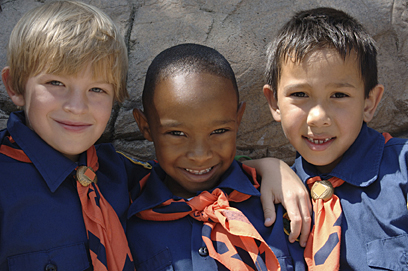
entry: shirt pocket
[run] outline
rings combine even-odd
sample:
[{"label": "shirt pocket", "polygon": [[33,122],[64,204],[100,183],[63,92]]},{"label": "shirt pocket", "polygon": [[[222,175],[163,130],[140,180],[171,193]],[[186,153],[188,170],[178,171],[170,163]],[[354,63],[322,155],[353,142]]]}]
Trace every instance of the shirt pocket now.
[{"label": "shirt pocket", "polygon": [[393,237],[375,240],[370,242],[366,244],[367,250],[367,263],[370,267],[379,268],[386,270],[408,270],[408,234],[404,234]]},{"label": "shirt pocket", "polygon": [[135,265],[137,271],[143,271],[147,270],[152,271],[173,271],[172,260],[171,252],[170,252],[169,248],[167,248],[163,250],[150,257],[149,259],[137,262]]},{"label": "shirt pocket", "polygon": [[33,270],[45,270],[49,271],[60,270],[85,270],[90,267],[86,249],[84,243],[80,243],[54,248],[48,250],[26,253],[8,257],[8,265],[10,271]]}]

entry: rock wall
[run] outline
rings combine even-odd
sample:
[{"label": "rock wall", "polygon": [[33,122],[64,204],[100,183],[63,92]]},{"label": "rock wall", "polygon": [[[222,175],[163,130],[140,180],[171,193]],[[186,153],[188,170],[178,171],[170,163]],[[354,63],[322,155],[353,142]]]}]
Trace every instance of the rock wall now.
[{"label": "rock wall", "polygon": [[[84,2],[97,6],[106,12],[121,28],[129,50],[130,68],[128,78],[128,90],[131,98],[120,105],[116,105],[112,112],[112,117],[100,142],[112,142],[118,150],[141,159],[154,159],[154,150],[152,144],[143,139],[132,116],[132,108],[141,106],[141,94],[145,73],[152,59],[161,51],[176,44],[188,42],[200,43],[218,49],[230,62],[237,76],[241,100],[248,102],[238,137],[238,154],[245,154],[256,158],[268,156],[278,157],[290,163],[294,158],[294,151],[285,138],[281,130],[280,124],[273,121],[262,93],[265,50],[267,44],[281,26],[294,12],[315,7],[328,6],[344,10],[359,20],[376,40],[379,48],[379,80],[385,87],[385,94],[374,119],[369,125],[381,131],[387,131],[396,136],[408,136],[408,75],[408,2],[400,0],[358,0],[346,1],[324,0],[152,0],[85,0]],[[6,66],[6,46],[10,32],[17,21],[25,12],[48,1],[40,0],[3,0],[0,4],[0,67]],[[9,99],[2,84],[0,90],[0,129],[5,127],[9,113],[16,109]]]}]

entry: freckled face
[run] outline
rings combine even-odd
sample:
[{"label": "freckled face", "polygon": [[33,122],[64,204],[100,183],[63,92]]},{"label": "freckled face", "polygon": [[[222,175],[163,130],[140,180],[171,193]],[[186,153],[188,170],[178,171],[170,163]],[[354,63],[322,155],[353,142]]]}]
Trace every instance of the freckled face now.
[{"label": "freckled face", "polygon": [[151,109],[148,118],[150,126],[150,131],[156,150],[156,156],[161,166],[170,177],[168,185],[172,192],[181,196],[191,196],[200,191],[210,189],[216,185],[220,177],[230,167],[236,152],[236,134],[245,108],[237,109],[237,97],[231,81],[225,78],[205,73],[194,73],[192,74],[181,74],[162,80],[156,87],[154,97],[155,112]]},{"label": "freckled face", "polygon": [[345,151],[350,147],[359,134],[364,118],[364,110],[366,102],[364,94],[364,85],[354,52],[343,60],[337,52],[330,49],[316,51],[307,56],[302,63],[295,63],[290,60],[282,66],[282,71],[277,93],[277,109],[274,116],[277,121],[281,121],[284,132],[290,142],[296,149],[308,162],[317,166],[321,172],[331,171],[340,160]]}]

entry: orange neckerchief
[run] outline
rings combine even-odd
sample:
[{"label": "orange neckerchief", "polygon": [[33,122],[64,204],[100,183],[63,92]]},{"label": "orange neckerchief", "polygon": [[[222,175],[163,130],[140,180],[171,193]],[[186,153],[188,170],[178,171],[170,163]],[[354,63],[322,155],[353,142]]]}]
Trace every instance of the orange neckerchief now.
[{"label": "orange neckerchief", "polygon": [[[340,258],[341,226],[342,210],[340,200],[334,193],[331,198],[326,201],[322,199],[312,200],[313,204],[314,217],[315,223],[308,239],[306,247],[304,252],[305,260],[310,270],[337,270],[341,267],[339,262]],[[330,181],[334,189],[345,182],[337,177],[333,177],[327,181]],[[321,181],[319,176],[308,179],[307,183],[310,189],[316,181]],[[385,139],[385,144],[393,137],[388,133],[382,133]]]},{"label": "orange neckerchief", "polygon": [[[126,237],[123,228],[115,211],[102,195],[97,184],[93,182],[87,186],[83,186],[77,181],[77,187],[78,193],[81,203],[83,216],[89,242],[89,248],[93,266],[95,271],[112,271],[135,270],[132,258]],[[94,145],[87,150],[87,166],[93,170],[87,169],[84,174],[89,178],[94,180],[95,174],[99,167],[97,154]],[[31,161],[21,149],[6,145],[0,145],[0,153],[22,162],[31,163]],[[8,139],[11,144],[15,142],[9,135]]]},{"label": "orange neckerchief", "polygon": [[[309,236],[306,247],[304,252],[305,260],[310,270],[320,270],[324,271],[337,270],[339,269],[341,230],[341,225],[342,211],[339,198],[333,194],[331,198],[325,201],[322,199],[312,199],[315,223]],[[334,188],[341,185],[345,182],[338,178],[334,177],[328,180]],[[306,181],[310,189],[316,181],[321,181],[320,177],[316,176]]]},{"label": "orange neckerchief", "polygon": [[[220,189],[216,188],[212,193],[205,191],[188,201],[183,199],[177,200],[170,199],[154,208],[142,211],[135,215],[145,220],[162,221],[169,221],[179,219],[189,215],[195,219],[204,222],[202,233],[202,237],[207,247],[210,256],[218,261],[231,270],[280,270],[280,266],[276,257],[270,248],[244,214],[239,210],[230,206],[228,201],[241,202],[251,197],[248,195],[235,191],[227,195]],[[237,248],[242,249],[248,253],[252,259],[252,263],[244,263],[238,253]],[[213,241],[220,242],[226,246],[228,251],[222,253],[218,253]],[[244,165],[243,168],[251,173],[253,177],[256,176],[255,170]],[[254,177],[255,187],[260,187]]]}]

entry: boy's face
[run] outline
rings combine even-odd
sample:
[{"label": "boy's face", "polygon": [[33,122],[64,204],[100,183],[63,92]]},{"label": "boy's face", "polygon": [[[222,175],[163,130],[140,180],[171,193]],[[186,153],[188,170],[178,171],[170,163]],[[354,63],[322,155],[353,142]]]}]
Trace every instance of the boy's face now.
[{"label": "boy's face", "polygon": [[271,111],[275,120],[281,122],[284,133],[296,150],[310,163],[316,165],[321,172],[330,172],[337,164],[346,150],[350,147],[357,137],[361,129],[363,121],[370,121],[381,98],[383,88],[380,84],[372,90],[370,97],[366,99],[364,95],[364,85],[356,59],[356,55],[353,51],[344,61],[336,51],[329,49],[322,49],[311,53],[300,63],[295,63],[290,59],[282,65],[281,79],[278,85],[276,101],[269,85],[264,86],[264,93],[270,105]]},{"label": "boy's face", "polygon": [[169,176],[167,184],[171,191],[176,195],[184,197],[194,196],[196,192],[213,188],[217,183],[220,177],[229,167],[233,161],[236,151],[236,135],[245,107],[243,103],[237,111],[237,97],[231,81],[225,78],[205,73],[194,73],[192,74],[180,74],[163,80],[155,87],[153,109],[149,109],[148,124],[144,115],[139,110],[134,110],[134,114],[140,128],[146,138],[154,142],[157,159],[163,169]]},{"label": "boy's face", "polygon": [[110,116],[113,103],[114,91],[113,86],[101,78],[93,79],[90,67],[87,67],[74,76],[60,75],[41,73],[39,75],[29,77],[27,81],[25,90],[23,95],[18,95],[9,87],[8,80],[8,72],[7,68],[4,69],[3,80],[10,96],[16,105],[24,107],[27,122],[27,126],[36,132],[40,137],[52,147],[70,159],[76,161],[79,154],[86,150],[90,147],[97,141],[104,131]]}]

